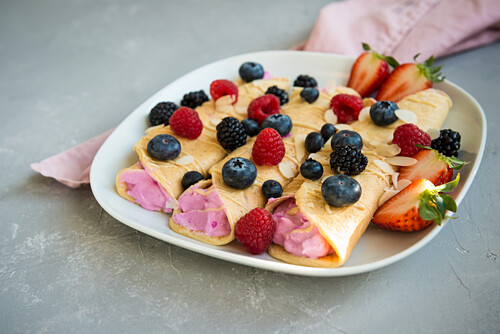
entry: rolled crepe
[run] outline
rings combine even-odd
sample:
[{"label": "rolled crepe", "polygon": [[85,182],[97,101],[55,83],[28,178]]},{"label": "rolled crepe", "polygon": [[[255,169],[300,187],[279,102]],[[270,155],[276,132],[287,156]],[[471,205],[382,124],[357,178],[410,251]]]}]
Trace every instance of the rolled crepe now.
[{"label": "rolled crepe", "polygon": [[[181,203],[179,209],[174,210],[170,223],[172,230],[189,237],[213,245],[221,245],[226,244],[234,240],[234,226],[241,217],[252,209],[258,207],[264,207],[267,201],[261,190],[262,185],[265,181],[270,179],[278,181],[284,187],[298,174],[300,165],[304,160],[305,154],[304,141],[306,134],[312,131],[319,131],[325,122],[325,113],[329,108],[330,101],[333,95],[348,92],[352,94],[357,94],[355,91],[341,87],[330,93],[321,91],[319,98],[314,103],[309,104],[300,97],[301,88],[295,87],[292,92],[289,103],[282,107],[281,113],[289,116],[292,120],[293,126],[291,132],[283,139],[286,150],[286,154],[279,166],[260,166],[256,164],[257,170],[257,177],[254,183],[250,187],[243,190],[232,188],[225,184],[222,178],[222,167],[229,159],[239,157],[252,159],[252,150],[255,138],[251,139],[247,144],[234,151],[221,161],[214,165],[209,172],[212,176],[211,180],[191,187],[181,196],[180,201],[189,199],[189,203],[195,200],[199,202],[205,197],[218,195],[219,199],[200,207]],[[212,218],[205,213],[209,211],[225,212],[217,218],[200,225],[200,220]],[[225,224],[225,228],[221,228],[220,224]],[[219,233],[226,230],[227,234]]]},{"label": "rolled crepe", "polygon": [[[285,188],[283,197],[276,200],[270,200],[266,207],[271,212],[287,200],[294,200],[298,209],[292,209],[291,215],[301,214],[310,224],[306,229],[296,229],[289,232],[293,240],[295,233],[310,233],[315,227],[319,233],[321,241],[325,240],[332,249],[327,254],[318,258],[313,258],[290,253],[283,247],[274,243],[267,249],[270,255],[285,262],[298,265],[318,267],[337,267],[342,265],[346,262],[355,246],[368,226],[374,213],[378,207],[378,203],[385,190],[391,183],[391,176],[394,172],[395,168],[385,162],[386,158],[376,153],[376,146],[385,141],[392,141],[391,136],[395,128],[404,122],[400,120],[388,127],[380,127],[375,125],[369,117],[363,121],[358,121],[351,124],[352,128],[363,136],[364,142],[363,153],[368,157],[368,165],[362,173],[353,177],[358,181],[362,189],[362,194],[360,200],[354,204],[346,207],[334,207],[327,204],[321,195],[321,184],[327,178],[335,174],[331,169],[329,164],[331,149],[326,144],[324,149],[313,155],[324,166],[324,174],[321,180],[311,181],[299,176],[295,179]],[[417,117],[416,125],[423,129],[440,128],[446,118],[451,105],[451,99],[443,92],[432,88],[407,97],[398,103],[400,108],[413,111]]]},{"label": "rolled crepe", "polygon": [[[289,90],[288,78],[274,78],[267,80],[258,80],[238,86],[238,99],[234,106],[231,96],[223,96],[216,101],[211,100],[196,108],[200,119],[204,125],[201,135],[195,139],[188,139],[176,135],[169,126],[160,125],[146,129],[146,135],[139,140],[134,147],[139,159],[140,165],[126,168],[118,173],[116,181],[118,193],[127,200],[137,203],[144,207],[144,203],[133,198],[125,180],[125,176],[132,172],[137,174],[137,168],[143,168],[150,177],[155,181],[166,198],[165,207],[158,211],[170,212],[179,205],[177,199],[184,190],[181,181],[185,173],[189,171],[199,171],[204,177],[208,177],[208,170],[216,163],[225,157],[228,153],[219,143],[216,136],[216,125],[225,117],[231,116],[241,120],[247,117],[247,108],[252,100],[265,94],[268,88],[275,85],[282,89]],[[152,158],[147,151],[147,145],[152,138],[161,134],[174,135],[181,145],[181,153],[175,160],[161,161]],[[155,189],[155,193],[160,192]]]}]

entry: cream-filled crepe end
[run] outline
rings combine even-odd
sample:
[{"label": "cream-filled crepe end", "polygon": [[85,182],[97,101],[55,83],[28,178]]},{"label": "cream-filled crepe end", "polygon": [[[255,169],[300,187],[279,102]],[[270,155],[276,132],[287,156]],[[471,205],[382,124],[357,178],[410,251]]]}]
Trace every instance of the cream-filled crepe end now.
[{"label": "cream-filled crepe end", "polygon": [[[225,157],[229,153],[219,145],[216,135],[216,125],[225,117],[231,116],[241,120],[247,117],[247,108],[252,100],[265,94],[266,90],[272,86],[277,86],[282,89],[289,90],[288,78],[274,78],[267,80],[256,80],[238,87],[238,100],[234,105],[231,96],[223,96],[216,101],[212,100],[206,102],[196,109],[203,126],[202,133],[198,138],[191,140],[176,135],[169,126],[160,125],[146,129],[146,135],[137,142],[134,149],[139,158],[140,165],[139,169],[145,170],[147,175],[156,182],[167,199],[166,208],[174,208],[178,207],[177,199],[184,190],[181,183],[183,175],[189,171],[199,171],[204,177],[208,177],[208,170],[216,163]],[[147,146],[150,140],[160,134],[174,135],[181,145],[181,153],[175,160],[160,161],[151,157],[147,150]],[[146,188],[154,184],[145,177],[140,178],[135,175],[134,184],[127,182],[128,178],[124,177],[133,173],[141,173],[136,171],[137,167],[132,167],[134,171],[127,168],[118,174],[116,186],[119,194],[126,199],[139,204],[144,203],[144,200],[137,200],[134,196],[138,191],[129,191],[129,185],[139,189],[137,182],[149,182],[141,187]],[[143,208],[148,209],[149,205]]]},{"label": "cream-filled crepe end", "polygon": [[[328,177],[334,175],[329,165],[331,148],[327,147],[314,154],[314,158],[323,165],[324,173],[321,180],[313,181],[298,176],[285,188],[283,196],[278,199],[271,199],[266,207],[277,224],[277,227],[273,242],[268,250],[270,255],[284,262],[306,266],[337,268],[345,263],[370,222],[378,206],[379,200],[392,181],[392,175],[398,168],[385,162],[387,158],[377,153],[375,142],[382,143],[393,133],[395,126],[381,127],[374,125],[369,117],[352,123],[351,127],[363,137],[364,144],[363,153],[368,159],[367,167],[362,173],[352,177],[360,184],[362,191],[360,199],[354,204],[344,207],[333,207],[326,203],[321,193],[321,183]],[[432,88],[409,96],[398,103],[399,108],[412,111],[417,117],[416,125],[423,128],[441,128],[451,106],[451,99],[444,93]],[[396,126],[403,123],[399,120]]]}]

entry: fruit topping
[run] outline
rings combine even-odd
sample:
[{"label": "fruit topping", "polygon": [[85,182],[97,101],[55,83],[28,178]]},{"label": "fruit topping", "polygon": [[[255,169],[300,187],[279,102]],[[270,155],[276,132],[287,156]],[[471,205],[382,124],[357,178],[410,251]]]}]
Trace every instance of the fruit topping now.
[{"label": "fruit topping", "polygon": [[440,72],[442,66],[433,67],[434,59],[433,55],[422,63],[416,63],[416,60],[419,55],[418,53],[414,58],[415,63],[405,63],[395,68],[393,72],[389,75],[380,88],[377,94],[376,99],[380,101],[385,100],[396,102],[411,94],[433,87],[433,83],[440,82],[444,80]]},{"label": "fruit topping", "polygon": [[306,150],[310,153],[314,153],[320,151],[322,147],[323,147],[325,142],[324,139],[320,133],[316,132],[311,132],[306,136],[305,140],[305,144]]},{"label": "fruit topping", "polygon": [[358,57],[353,65],[347,86],[356,90],[362,97],[366,97],[377,90],[388,76],[390,72],[389,65],[395,68],[395,67],[399,66],[398,62],[393,58],[378,53],[372,50],[368,44],[363,43],[363,49],[366,51]]},{"label": "fruit topping", "polygon": [[286,115],[280,114],[274,114],[270,116],[269,116],[262,122],[261,127],[263,129],[268,128],[272,128],[276,130],[282,137],[285,136],[290,133],[290,132],[292,128],[292,122],[290,117]]},{"label": "fruit topping", "polygon": [[[431,142],[431,137],[427,133],[423,131],[415,125],[410,123],[409,123],[398,126],[395,131],[394,130],[393,139],[392,143],[398,145],[401,149],[400,155],[410,157],[414,155],[423,149],[421,146],[430,146]],[[417,147],[417,144],[422,145]]]},{"label": "fruit topping", "polygon": [[375,213],[372,219],[373,223],[385,229],[396,231],[409,232],[422,230],[434,222],[439,226],[443,219],[447,218],[446,211],[456,212],[457,206],[453,198],[445,193],[452,191],[457,186],[459,179],[459,175],[454,181],[438,186],[433,185],[429,180],[423,179],[418,179],[414,181],[404,189],[384,203]]},{"label": "fruit topping", "polygon": [[352,145],[338,145],[333,148],[333,151],[330,156],[330,164],[332,171],[349,175],[357,175],[364,171],[368,163],[368,159],[356,146]]},{"label": "fruit topping", "polygon": [[262,130],[258,135],[252,149],[252,157],[255,162],[259,165],[278,165],[281,161],[285,155],[285,146],[281,137],[276,130],[271,128],[267,128]]},{"label": "fruit topping", "polygon": [[456,157],[458,156],[458,150],[460,149],[461,141],[461,136],[459,132],[454,131],[450,129],[444,129],[440,131],[439,137],[431,141],[431,147],[446,156],[451,157],[453,156]]},{"label": "fruit topping", "polygon": [[178,135],[190,139],[194,139],[198,138],[201,134],[203,129],[203,125],[196,111],[190,108],[186,107],[181,107],[176,110],[170,119],[170,126],[173,131]]},{"label": "fruit topping", "polygon": [[159,124],[169,125],[169,121],[172,114],[179,108],[176,104],[172,102],[160,102],[153,108],[151,110],[149,114],[149,119],[151,126],[161,125]]},{"label": "fruit topping", "polygon": [[239,157],[237,158],[232,158],[225,163],[222,168],[222,177],[225,183],[229,186],[236,189],[245,189],[249,187],[253,184],[255,180],[257,175],[257,171],[256,167],[253,162],[248,159]]},{"label": "fruit topping", "polygon": [[269,116],[280,112],[280,101],[276,96],[271,94],[266,95],[262,96],[255,99],[249,104],[248,109],[248,114],[249,118],[255,119],[260,126],[264,120]]},{"label": "fruit topping", "polygon": [[184,95],[182,100],[181,101],[181,106],[189,107],[190,108],[194,109],[199,106],[200,106],[205,102],[209,100],[208,96],[206,94],[203,90],[198,90],[200,91],[194,91]]},{"label": "fruit topping", "polygon": [[370,116],[374,124],[381,126],[387,126],[397,121],[398,117],[396,116],[395,111],[399,109],[396,103],[389,101],[378,101],[370,107]]},{"label": "fruit topping", "polygon": [[413,181],[423,178],[428,180],[437,186],[451,181],[453,176],[453,171],[461,168],[465,163],[465,162],[455,157],[447,157],[433,149],[424,149],[411,157],[417,160],[417,162],[410,166],[404,166],[399,169],[399,179]]},{"label": "fruit topping", "polygon": [[310,103],[310,104],[315,102],[318,99],[319,95],[319,91],[317,88],[311,87],[306,87],[301,91],[300,95],[306,102]]},{"label": "fruit topping", "polygon": [[263,183],[262,188],[262,192],[263,194],[267,199],[272,198],[278,198],[282,196],[283,192],[282,186],[281,185],[278,181],[272,180],[267,180]]},{"label": "fruit topping", "polygon": [[191,186],[204,179],[203,175],[200,173],[196,171],[187,171],[189,172],[185,173],[182,179],[182,185],[184,190],[188,189]]},{"label": "fruit topping", "polygon": [[226,117],[216,126],[217,134],[217,139],[223,148],[229,151],[233,151],[237,148],[246,144],[247,133],[243,125],[236,118],[232,117]]},{"label": "fruit topping", "polygon": [[363,142],[362,138],[357,132],[350,130],[342,130],[337,132],[332,136],[331,145],[332,149],[334,149],[336,145],[337,146],[349,145],[353,145],[360,150],[363,148]]},{"label": "fruit topping", "polygon": [[258,122],[250,118],[240,121],[245,130],[248,136],[252,137],[257,135],[260,131],[260,128]]},{"label": "fruit topping", "polygon": [[210,85],[210,94],[215,102],[220,98],[224,96],[230,95],[233,100],[233,104],[237,103],[238,95],[238,88],[233,82],[228,80],[221,79],[213,81]]},{"label": "fruit topping", "polygon": [[317,82],[315,78],[307,75],[299,75],[294,82],[293,86],[302,87],[312,87],[310,88],[316,87],[318,86]]},{"label": "fruit topping", "polygon": [[260,254],[266,251],[272,240],[276,228],[276,224],[268,211],[262,208],[255,208],[239,219],[235,226],[235,238],[239,241],[250,251],[250,253],[255,255]]},{"label": "fruit topping", "polygon": [[364,106],[361,98],[357,96],[348,94],[338,94],[333,96],[330,103],[330,107],[333,111],[336,116],[339,123],[349,123],[358,120],[359,113]]},{"label": "fruit topping", "polygon": [[265,94],[270,94],[274,95],[279,98],[280,104],[281,105],[283,105],[289,102],[289,98],[288,94],[285,90],[281,89],[277,86],[271,86],[266,90]]},{"label": "fruit topping", "polygon": [[318,161],[308,158],[300,167],[300,172],[303,177],[307,179],[314,180],[316,180],[322,177],[323,173],[323,166]]},{"label": "fruit topping", "polygon": [[349,176],[341,174],[338,174],[333,176],[328,177],[322,184],[321,188],[321,192],[323,197],[328,204],[337,207],[341,207],[348,206],[355,203],[360,199],[362,192],[361,186],[356,180]]},{"label": "fruit topping", "polygon": [[181,151],[181,146],[177,139],[171,135],[165,134],[161,134],[154,137],[148,142],[147,149],[148,153],[155,159],[163,161],[170,160],[174,159],[178,157]]},{"label": "fruit topping", "polygon": [[261,64],[253,62],[245,62],[240,66],[239,70],[239,74],[242,80],[246,82],[250,82],[258,79],[262,79],[264,76],[264,70]]},{"label": "fruit topping", "polygon": [[337,130],[334,125],[330,123],[327,123],[323,125],[320,132],[325,142],[337,132]]}]

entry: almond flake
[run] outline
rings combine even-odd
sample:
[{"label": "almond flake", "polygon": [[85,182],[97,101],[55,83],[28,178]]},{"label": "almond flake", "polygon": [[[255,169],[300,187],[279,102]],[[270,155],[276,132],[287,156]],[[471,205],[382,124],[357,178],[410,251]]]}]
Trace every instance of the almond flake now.
[{"label": "almond flake", "polygon": [[398,187],[398,179],[399,173],[394,173],[390,176],[392,176],[392,182],[395,189],[399,188]]},{"label": "almond flake", "polygon": [[337,83],[335,79],[330,79],[327,85],[327,93],[331,94],[335,93],[335,92],[337,88]]},{"label": "almond flake", "polygon": [[374,164],[378,166],[383,172],[389,175],[393,174],[394,172],[394,170],[392,166],[386,162],[376,159],[375,161],[374,159]]},{"label": "almond flake", "polygon": [[371,119],[370,112],[370,107],[364,107],[360,112],[359,117],[358,115],[358,120],[361,122],[363,122]]},{"label": "almond flake", "polygon": [[211,122],[212,124],[217,126],[220,122],[222,120],[216,119],[215,118],[211,120]]},{"label": "almond flake", "polygon": [[295,176],[295,172],[293,170],[287,162],[282,162],[280,163],[279,164],[279,169],[281,173],[285,178],[290,179],[294,177]]},{"label": "almond flake", "polygon": [[296,135],[294,139],[296,155],[297,160],[300,161],[304,158],[306,152],[305,145],[305,139],[307,135],[305,134],[298,134],[300,135]]},{"label": "almond flake", "polygon": [[404,109],[399,109],[395,111],[395,115],[404,122],[407,123],[411,123],[415,124],[418,122],[418,118],[416,114],[413,111]]},{"label": "almond flake", "polygon": [[335,125],[335,126],[338,131],[345,130],[351,130],[352,132],[353,128],[350,125],[346,124],[339,124]]},{"label": "almond flake", "polygon": [[175,165],[176,164],[181,166],[190,164],[194,162],[194,158],[193,156],[188,154],[188,155],[183,156],[175,160]]},{"label": "almond flake", "polygon": [[398,181],[397,187],[394,187],[399,191],[401,191],[402,190],[412,183],[410,180],[404,179],[402,179]]},{"label": "almond flake", "polygon": [[363,102],[364,107],[370,107],[377,102],[376,101],[374,98],[363,98],[362,102]]},{"label": "almond flake", "polygon": [[392,189],[388,189],[381,197],[379,200],[378,204],[379,208],[381,206],[388,200],[398,193],[399,191]]},{"label": "almond flake", "polygon": [[440,130],[433,128],[431,128],[427,130],[427,135],[428,133],[431,138],[431,140],[437,139],[440,135]]},{"label": "almond flake", "polygon": [[417,160],[413,158],[409,157],[399,156],[393,156],[395,157],[390,157],[386,159],[386,162],[392,165],[397,166],[411,166],[417,163]]},{"label": "almond flake", "polygon": [[383,143],[379,145],[377,145],[375,150],[378,155],[385,157],[392,157],[397,155],[401,152],[401,148],[398,145],[394,144],[389,144]]},{"label": "almond flake", "polygon": [[337,116],[334,114],[332,109],[327,109],[324,115],[324,118],[327,123],[335,124],[333,125],[337,124]]}]

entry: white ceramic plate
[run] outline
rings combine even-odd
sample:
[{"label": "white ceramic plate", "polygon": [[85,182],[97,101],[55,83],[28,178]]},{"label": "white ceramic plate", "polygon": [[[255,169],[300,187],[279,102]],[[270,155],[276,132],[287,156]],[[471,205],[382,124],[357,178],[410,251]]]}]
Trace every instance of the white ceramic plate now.
[{"label": "white ceramic plate", "polygon": [[[233,80],[237,78],[239,66],[246,61],[255,61],[261,63],[267,71],[278,77],[288,77],[292,82],[300,74],[312,75],[317,79],[320,87],[325,87],[332,78],[345,86],[354,59],[349,57],[327,54],[291,51],[269,51],[241,55],[221,60],[192,71],[168,85],[150,98],[135,110],[119,125],[102,146],[95,158],[91,169],[90,178],[93,193],[100,205],[112,216],[123,223],[144,233],[178,246],[213,257],[249,266],[286,273],[310,276],[341,276],[367,272],[386,266],[404,258],[421,248],[437,235],[443,227],[433,226],[420,232],[412,233],[399,233],[382,230],[372,225],[368,228],[344,266],[330,269],[305,267],[287,264],[274,259],[266,254],[251,256],[237,241],[225,246],[212,246],[196,241],[173,232],[168,226],[168,215],[148,211],[121,198],[115,191],[115,177],[120,170],[138,161],[132,147],[142,137],[147,126],[147,116],[156,103],[167,100],[179,102],[185,93],[203,88],[208,93],[210,83],[216,79],[224,78]],[[451,83],[446,81],[435,86],[450,95],[454,105],[444,126],[459,131],[462,135],[461,159],[472,162],[461,170],[461,182],[453,194],[458,204],[462,201],[476,174],[483,154],[486,137],[486,121],[484,113],[475,99],[462,89]]]}]

